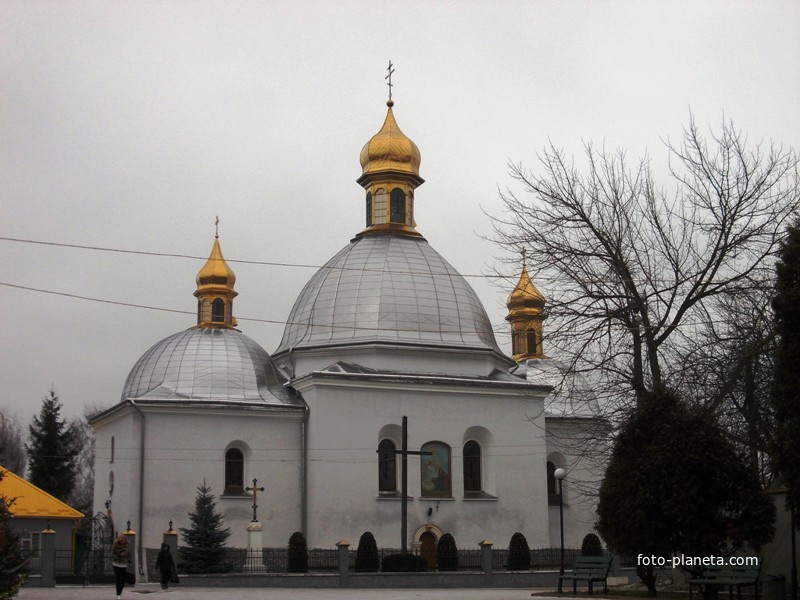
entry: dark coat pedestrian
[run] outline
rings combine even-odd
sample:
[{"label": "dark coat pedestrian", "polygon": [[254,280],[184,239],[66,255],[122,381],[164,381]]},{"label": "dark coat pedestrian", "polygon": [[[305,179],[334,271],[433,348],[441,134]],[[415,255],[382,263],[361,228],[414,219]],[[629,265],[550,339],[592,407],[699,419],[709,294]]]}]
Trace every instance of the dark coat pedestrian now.
[{"label": "dark coat pedestrian", "polygon": [[166,543],[162,543],[161,548],[157,556],[155,568],[160,573],[161,589],[167,589],[175,571],[175,564],[170,550],[170,546]]}]

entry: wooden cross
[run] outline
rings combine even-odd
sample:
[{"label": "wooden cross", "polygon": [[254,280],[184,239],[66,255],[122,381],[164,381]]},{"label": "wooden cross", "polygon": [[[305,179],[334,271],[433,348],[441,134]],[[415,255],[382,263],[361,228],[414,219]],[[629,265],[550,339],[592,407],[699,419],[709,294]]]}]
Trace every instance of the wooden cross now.
[{"label": "wooden cross", "polygon": [[390,59],[389,64],[387,69],[388,73],[385,79],[388,80],[389,94],[389,100],[392,101],[392,88],[393,84],[391,82],[391,77],[394,72],[394,68]]},{"label": "wooden cross", "polygon": [[407,515],[408,509],[407,505],[408,497],[408,470],[407,461],[409,455],[429,456],[434,453],[427,451],[418,451],[408,450],[408,421],[406,416],[402,416],[402,445],[401,450],[395,450],[395,455],[401,455],[402,459],[402,472],[403,474],[401,492],[401,553],[407,553]]},{"label": "wooden cross", "polygon": [[252,522],[257,522],[257,492],[259,491],[263,492],[266,489],[263,487],[257,487],[257,479],[253,478],[253,487],[246,487],[245,491],[253,491],[253,506],[252,504],[253,511],[253,515]]}]

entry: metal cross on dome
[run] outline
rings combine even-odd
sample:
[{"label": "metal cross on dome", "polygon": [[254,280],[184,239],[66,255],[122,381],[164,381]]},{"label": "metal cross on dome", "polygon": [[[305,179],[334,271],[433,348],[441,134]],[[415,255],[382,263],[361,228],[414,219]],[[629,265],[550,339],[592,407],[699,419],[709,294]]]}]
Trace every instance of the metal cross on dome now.
[{"label": "metal cross on dome", "polygon": [[389,64],[387,69],[388,73],[385,79],[389,82],[387,83],[389,90],[389,100],[392,101],[392,87],[393,85],[391,81],[392,74],[394,73],[394,67],[390,59]]},{"label": "metal cross on dome", "polygon": [[257,522],[257,493],[259,491],[263,492],[266,489],[263,487],[257,487],[257,478],[253,478],[253,487],[246,487],[245,491],[253,491],[253,506],[252,504],[253,511],[253,515],[252,522]]}]

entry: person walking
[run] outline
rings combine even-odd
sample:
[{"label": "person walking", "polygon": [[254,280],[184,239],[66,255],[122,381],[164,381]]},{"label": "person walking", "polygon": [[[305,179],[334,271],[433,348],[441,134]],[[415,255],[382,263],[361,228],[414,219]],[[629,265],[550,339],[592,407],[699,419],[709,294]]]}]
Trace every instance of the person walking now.
[{"label": "person walking", "polygon": [[121,592],[125,585],[128,566],[131,562],[130,545],[127,538],[124,533],[120,533],[114,541],[112,545],[112,564],[115,576],[117,600],[121,600]]},{"label": "person walking", "polygon": [[174,561],[170,550],[170,546],[166,543],[161,543],[161,549],[157,556],[155,567],[160,574],[161,586],[162,590],[167,590],[175,569]]}]

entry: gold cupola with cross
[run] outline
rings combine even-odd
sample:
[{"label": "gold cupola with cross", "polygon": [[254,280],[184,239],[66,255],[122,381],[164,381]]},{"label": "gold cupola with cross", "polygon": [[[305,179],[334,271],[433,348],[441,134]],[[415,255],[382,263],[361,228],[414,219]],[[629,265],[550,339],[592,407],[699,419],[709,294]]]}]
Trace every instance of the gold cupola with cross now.
[{"label": "gold cupola with cross", "polygon": [[233,300],[238,294],[234,289],[236,276],[223,257],[219,242],[219,237],[217,228],[211,253],[206,263],[196,276],[197,289],[193,294],[198,298],[197,319],[197,327],[204,328],[225,328],[232,329],[236,327],[237,323],[232,313],[232,306]]},{"label": "gold cupola with cross", "polygon": [[545,310],[545,298],[533,283],[528,273],[525,258],[525,249],[522,248],[522,272],[515,288],[510,295],[507,302],[508,314],[505,318],[511,323],[512,346],[512,358],[518,362],[533,358],[544,358],[543,343],[543,322],[547,317]]},{"label": "gold cupola with cross", "polygon": [[389,87],[388,111],[382,128],[364,146],[360,155],[362,174],[356,181],[366,190],[366,228],[356,236],[374,233],[397,233],[414,236],[421,236],[415,229],[414,212],[414,190],[424,182],[419,173],[421,158],[417,145],[400,130],[393,113],[394,102],[391,98],[391,76],[394,71],[390,62],[387,78]]}]

